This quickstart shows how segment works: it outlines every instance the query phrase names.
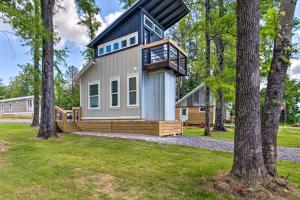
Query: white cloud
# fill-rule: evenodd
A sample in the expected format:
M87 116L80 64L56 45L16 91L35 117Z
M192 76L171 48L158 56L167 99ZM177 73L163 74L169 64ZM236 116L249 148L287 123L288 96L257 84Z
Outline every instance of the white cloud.
M88 32L86 28L80 25L78 25L79 17L77 13L75 2L71 0L66 0L68 1L62 1L61 5L64 9L59 10L59 12L54 16L54 20L55 30L58 34L61 39L59 46L65 46L68 41L72 44L81 48L84 48L85 46L90 40L88 36ZM97 33L98 34L104 30L108 26L118 17L123 13L121 12L113 12L115 13L111 13L103 18L99 15L98 14L97 19L101 22L102 26L99 29Z
M289 74L291 78L296 79L300 81L300 60L293 59L291 62L291 67L288 72L288 74Z

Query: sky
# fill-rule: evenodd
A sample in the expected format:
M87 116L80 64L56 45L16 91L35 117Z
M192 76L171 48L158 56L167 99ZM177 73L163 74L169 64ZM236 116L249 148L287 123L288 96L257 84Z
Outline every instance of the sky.
M55 15L54 18L55 29L58 33L61 40L57 47L60 48L67 47L69 50L69 56L67 59L68 64L81 68L83 61L81 52L89 41L87 34L87 30L83 27L77 24L79 20L76 10L74 0L65 0L61 2L64 10ZM18 64L32 63L32 57L28 47L21 46L19 38L18 38L12 34L0 32L0 79L3 79L4 83L8 85L9 78L18 74L19 69ZM98 34L102 31L118 17L122 14L122 10L118 0L96 0L98 5L101 9L101 13L97 18L102 23L102 27L99 29ZM300 80L300 58L292 59L292 64L289 73L291 77ZM5 31L12 32L10 26L0 21L0 30ZM296 17L300 18L300 2L298 1L296 12ZM300 29L294 39L300 42ZM300 45L298 45L299 49Z

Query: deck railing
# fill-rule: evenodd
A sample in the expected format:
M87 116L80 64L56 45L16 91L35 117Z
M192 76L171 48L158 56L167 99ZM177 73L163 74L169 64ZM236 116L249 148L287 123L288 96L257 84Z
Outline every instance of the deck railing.
M71 130L78 127L78 122L80 121L81 117L81 108L79 107L75 107L71 109L73 110L64 110L61 108L57 106L55 106L55 120L60 129L61 129L64 131Z
M165 40L163 40L156 42L154 42L144 46L143 51L143 65L144 69L149 70L154 70L160 68L170 68L174 70L178 76L186 76L187 74L187 55L176 43L169 39Z

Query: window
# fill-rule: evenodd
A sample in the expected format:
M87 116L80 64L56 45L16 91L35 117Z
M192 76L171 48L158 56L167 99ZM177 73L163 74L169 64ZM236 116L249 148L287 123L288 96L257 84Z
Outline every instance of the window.
M136 37L134 36L135 37L131 37L130 40L130 45L132 45L136 44Z
M110 53L111 51L111 45L107 45L109 46L106 46L106 53Z
M163 33L162 35L162 30L156 26L155 27L155 28L154 32L161 37L162 37Z
M186 116L187 114L187 109L186 108L182 108L182 115Z
M12 111L12 103L9 103L9 111Z
M33 100L28 100L28 112L34 111L33 110Z
M121 47L123 48L127 47L127 40L123 40L121 43Z
M99 55L103 55L104 53L104 48L102 47L100 48L99 49Z
M18 107L18 102L16 102L16 110Z
M205 112L205 107L200 107L199 110L199 112Z
M4 111L4 104L1 104L1 111Z
M110 81L110 107L113 108L119 108L120 106L120 77L114 77L116 78L111 78Z
M89 97L88 106L89 109L99 109L100 107L100 82L98 81L94 81L96 82L89 82L88 85L88 93Z
M153 23L149 18L145 16L144 20L144 24L149 28L152 30L153 28Z
M138 106L139 95L138 90L139 86L138 75L136 74L132 75L128 75L127 84L127 90L128 100L127 98L128 104L126 105L131 106Z
M114 50L118 50L119 48L119 42L115 42L114 45Z

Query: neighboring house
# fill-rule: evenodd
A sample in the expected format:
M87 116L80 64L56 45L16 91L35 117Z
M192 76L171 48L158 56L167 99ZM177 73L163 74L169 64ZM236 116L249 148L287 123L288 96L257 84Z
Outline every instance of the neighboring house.
M84 123L91 123L97 119L97 124L107 122L103 120L123 120L131 123L130 127L125 128L118 129L119 132L140 132L145 130L145 124L157 122L167 122L181 125L181 123L176 121L175 109L176 77L187 75L187 55L175 42L164 38L165 31L186 15L189 11L182 0L140 0L129 9L92 41L88 45L88 47L94 49L94 60L81 70L75 79L80 85L80 105L81 109L79 126ZM138 125L140 121L144 121L144 128ZM183 132L175 129L174 133ZM157 133L161 130L150 130ZM84 130L82 125L81 129Z
M206 88L204 84L201 84L189 93L182 98L177 102L176 103L176 119L186 123L186 124L191 125L198 125L205 124L205 98ZM211 105L210 110L210 123L214 125L215 119L215 103L213 99L214 98L211 98L210 105Z
M0 117L15 117L15 118L19 117L28 118L32 118L33 114L34 106L34 97L32 96L28 96L24 97L21 97L9 99L0 100Z

